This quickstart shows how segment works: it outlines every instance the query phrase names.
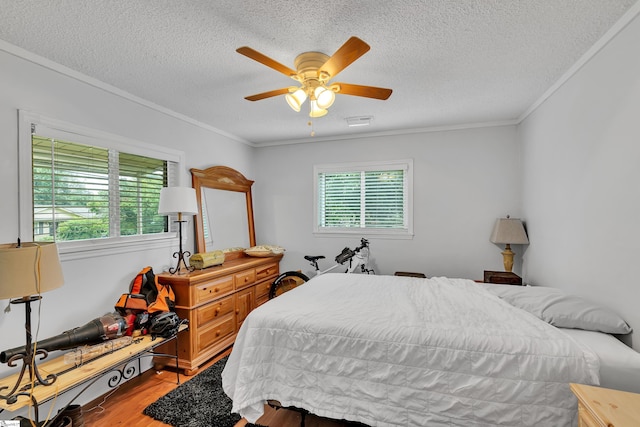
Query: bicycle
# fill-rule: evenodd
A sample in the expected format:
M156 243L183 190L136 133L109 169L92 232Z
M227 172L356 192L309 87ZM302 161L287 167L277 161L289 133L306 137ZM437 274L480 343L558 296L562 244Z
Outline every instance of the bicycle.
M347 261L349 263L344 273L349 274L354 273L360 267L360 274L376 274L372 268L368 268L369 248L369 243L367 239L361 238L360 245L353 249L346 247L335 258L336 264L324 270L320 270L318 261L326 257L322 255L316 256L305 255L304 258L314 267L315 273L312 277L318 276L332 271L344 266ZM310 280L309 276L299 271L288 271L281 274L275 279L270 288L269 295L270 300L285 292Z

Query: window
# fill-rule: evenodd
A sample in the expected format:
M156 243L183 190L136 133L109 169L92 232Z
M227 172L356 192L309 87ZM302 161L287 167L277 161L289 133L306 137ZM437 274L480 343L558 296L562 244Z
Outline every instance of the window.
M83 128L21 112L20 147L21 176L20 201L21 235L23 240L58 242L61 254L75 252L81 257L88 256L87 251L103 249L107 246L122 252L123 247L150 243L150 239L163 240L173 237L168 231L169 219L157 213L160 189L174 184L178 163L182 157L180 153Z
M314 204L315 220L314 232L320 234L360 234L406 238L412 238L412 160L357 163L326 165L318 165L314 167L314 187L315 191Z

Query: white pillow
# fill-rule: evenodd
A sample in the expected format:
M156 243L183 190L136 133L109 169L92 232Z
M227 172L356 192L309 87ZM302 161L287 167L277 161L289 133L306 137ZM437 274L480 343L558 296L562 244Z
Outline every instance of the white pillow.
M557 327L588 330L614 334L627 334L632 332L632 328L618 314L611 310L580 297L567 294L558 289L538 286L521 286L493 285L484 287L488 290L514 306L520 308Z

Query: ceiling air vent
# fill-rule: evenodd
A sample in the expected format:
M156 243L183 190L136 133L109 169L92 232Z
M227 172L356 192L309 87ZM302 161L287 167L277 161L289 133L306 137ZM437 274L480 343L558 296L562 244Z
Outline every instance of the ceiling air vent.
M355 117L350 117L346 118L347 123L349 127L366 126L370 125L371 119L372 121L372 116L359 116Z

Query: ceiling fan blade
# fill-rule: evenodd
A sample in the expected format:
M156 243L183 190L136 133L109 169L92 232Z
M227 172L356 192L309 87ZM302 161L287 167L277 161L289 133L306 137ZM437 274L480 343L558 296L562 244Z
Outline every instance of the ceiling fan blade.
M320 69L320 73L327 73L332 78L360 57L370 50L370 46L359 38L355 37L351 37L324 63Z
M391 89L368 86L357 85L353 84L343 83L333 83L330 88L337 88L336 93L341 94L349 95L372 98L376 99L385 100L389 98L392 93Z
M282 89L278 89L266 92L253 95L245 97L245 99L251 101L255 101L264 99L272 97L289 93L289 88L280 88Z
M297 73L293 70L286 66L249 47L244 46L237 49L236 51L239 53L265 65L289 77L294 77Z

